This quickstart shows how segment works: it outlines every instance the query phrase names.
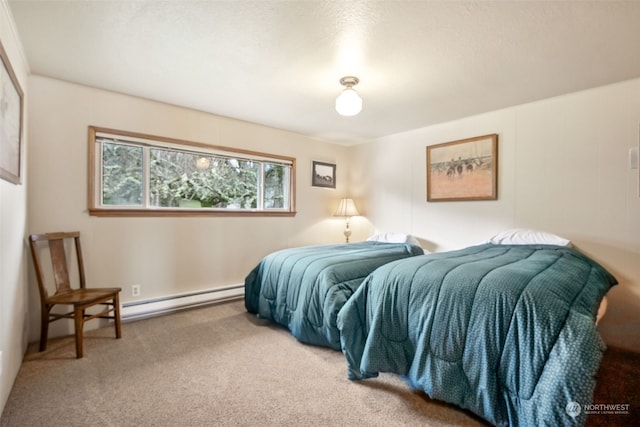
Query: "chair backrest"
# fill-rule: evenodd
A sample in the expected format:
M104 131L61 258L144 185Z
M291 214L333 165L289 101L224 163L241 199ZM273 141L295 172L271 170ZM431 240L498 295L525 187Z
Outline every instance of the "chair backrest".
M65 247L65 241L71 242L74 244L77 260L80 288L85 288L85 278L79 232L54 232L56 233L36 234L29 236L31 252L39 288L41 300L44 302L49 297L45 281L45 276L40 254L40 249L37 242L47 242L48 244L52 263L56 294L71 291L71 285L69 275L69 265L66 258Z

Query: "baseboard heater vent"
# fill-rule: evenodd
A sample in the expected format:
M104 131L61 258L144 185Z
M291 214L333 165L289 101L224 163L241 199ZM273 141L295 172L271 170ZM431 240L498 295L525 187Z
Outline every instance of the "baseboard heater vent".
M138 320L143 318L155 316L176 311L239 298L244 295L244 284L238 284L225 287L217 288L196 292L138 301L129 302L122 304L121 315L122 321Z

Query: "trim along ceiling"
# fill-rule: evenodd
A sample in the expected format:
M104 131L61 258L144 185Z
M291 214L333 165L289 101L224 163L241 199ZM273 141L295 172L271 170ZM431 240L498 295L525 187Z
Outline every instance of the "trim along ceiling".
M603 85L640 77L640 1L342 1L338 0L276 1L113 0L105 1L56 0L7 0L31 73L167 103L291 131L335 143L351 145L455 119ZM334 108L336 96L341 92L340 77L353 75L361 79L356 89L364 101L362 113L353 117L339 117Z

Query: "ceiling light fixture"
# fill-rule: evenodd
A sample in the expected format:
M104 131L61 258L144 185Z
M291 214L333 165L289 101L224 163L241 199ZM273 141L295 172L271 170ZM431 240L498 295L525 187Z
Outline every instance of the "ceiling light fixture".
M196 167L199 169L208 169L210 165L210 159L206 157L199 157L196 161Z
M362 100L353 87L359 83L359 78L351 76L347 76L340 79L340 84L346 87L336 99L335 109L340 115L347 116L353 116L358 114L362 109Z

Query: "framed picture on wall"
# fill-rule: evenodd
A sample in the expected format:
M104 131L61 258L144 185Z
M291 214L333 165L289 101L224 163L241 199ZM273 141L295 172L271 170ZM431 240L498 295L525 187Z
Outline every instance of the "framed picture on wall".
M459 201L482 200L497 200L497 181L498 137L497 133L482 136L449 142L426 147L427 169L427 201Z
M23 101L23 93L2 44L0 42L0 54L2 65L0 68L0 98L2 105L0 109L0 178L16 184L21 184L21 155L22 149L21 145L22 125Z
M336 166L335 164L313 161L312 166L312 186L321 187L332 188L336 189Z

